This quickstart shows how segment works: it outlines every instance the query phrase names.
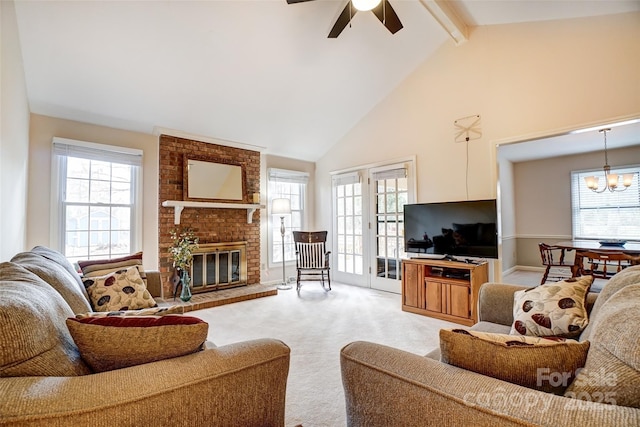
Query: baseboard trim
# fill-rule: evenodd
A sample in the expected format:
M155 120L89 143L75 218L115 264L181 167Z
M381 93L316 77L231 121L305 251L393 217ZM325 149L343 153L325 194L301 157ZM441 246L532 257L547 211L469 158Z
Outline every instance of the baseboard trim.
M505 275L513 273L519 271L542 272L546 269L544 267L526 266L521 265L517 265L515 266L510 268L502 272L503 275Z

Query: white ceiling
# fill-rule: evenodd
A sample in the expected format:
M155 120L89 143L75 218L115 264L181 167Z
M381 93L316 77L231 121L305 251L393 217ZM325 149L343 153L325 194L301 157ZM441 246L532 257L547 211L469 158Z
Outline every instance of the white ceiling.
M30 107L33 113L147 133L160 128L261 147L267 153L313 161L319 158L436 49L451 38L424 7L434 0L390 0L405 28L392 36L371 12L360 12L337 39L325 38L347 1L320 0L288 5L285 0L205 1L33 1L15 0ZM449 2L468 26L540 20L561 19L640 10L640 1L597 0L505 0L499 1L467 0Z
M587 129L583 132L567 133L510 144L500 145L498 152L499 157L513 162L518 162L583 153L599 151L604 152L604 134L598 130L605 128L611 129L607 133L607 146L609 150L619 148L634 146L638 147L637 156L628 160L633 163L640 161L640 117L627 124L616 126L625 122L604 124L593 129Z

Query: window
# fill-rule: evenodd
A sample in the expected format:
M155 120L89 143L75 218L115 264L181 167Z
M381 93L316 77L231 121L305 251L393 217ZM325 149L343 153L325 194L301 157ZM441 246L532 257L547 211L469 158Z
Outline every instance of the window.
M138 150L103 145L58 138L53 139L53 191L52 216L57 224L52 227L54 244L71 261L111 257L129 254L139 250L141 225L138 201L142 152Z
M295 261L295 249L292 232L302 230L304 225L305 193L308 177L308 173L271 168L268 170L268 208L270 213L272 200L278 198L283 198L290 199L291 203L291 215L284 215L285 227L285 261ZM280 230L280 217L269 214L270 236L270 248L269 259L271 264L282 263L282 238Z
M577 239L611 239L640 240L640 200L639 179L640 165L616 168L612 173L622 174L627 173L634 173L633 182L626 190L618 192L611 192L607 190L601 193L595 193L587 188L584 177L594 175L601 176L600 181L604 181L603 170L575 171L571 173L572 213L573 237Z

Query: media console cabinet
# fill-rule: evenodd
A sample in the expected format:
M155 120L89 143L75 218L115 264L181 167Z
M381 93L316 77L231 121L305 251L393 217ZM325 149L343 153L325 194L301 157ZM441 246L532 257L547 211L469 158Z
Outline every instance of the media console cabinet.
M444 260L420 258L402 260L402 310L470 326L477 323L477 310L478 292L481 285L488 281L488 263L473 264L462 262Z

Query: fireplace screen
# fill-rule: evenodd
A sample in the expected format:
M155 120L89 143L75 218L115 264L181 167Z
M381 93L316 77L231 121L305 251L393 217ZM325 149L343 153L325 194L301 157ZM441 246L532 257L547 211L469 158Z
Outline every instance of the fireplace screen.
M247 268L246 259L246 242L234 242L230 243L208 244L202 244L193 255L193 259L191 271L192 283L192 288L193 292L200 292L246 285Z

